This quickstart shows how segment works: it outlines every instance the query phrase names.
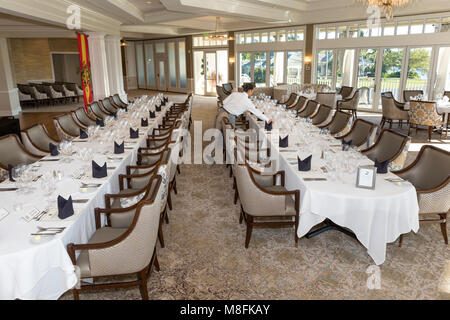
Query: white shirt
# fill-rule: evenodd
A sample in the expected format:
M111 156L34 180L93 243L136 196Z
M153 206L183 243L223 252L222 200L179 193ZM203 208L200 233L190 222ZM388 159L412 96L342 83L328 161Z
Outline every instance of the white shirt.
M270 120L261 111L257 110L252 102L249 98L247 93L234 92L228 96L223 102L223 108L229 113L233 115L238 116L242 115L244 112L248 111L254 114L258 118L267 122Z

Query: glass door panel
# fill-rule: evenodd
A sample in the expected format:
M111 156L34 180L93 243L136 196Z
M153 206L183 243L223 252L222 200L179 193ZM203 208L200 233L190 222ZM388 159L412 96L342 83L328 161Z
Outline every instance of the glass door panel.
M166 65L164 60L159 60L158 63L158 79L159 77L158 86L158 90L163 91L167 91L167 86L165 72L165 65Z
M278 83L283 83L284 81L284 52L271 52L270 55L270 86L277 86Z
M206 92L207 96L209 94L214 95L216 92L217 77L216 58L216 53L214 52L208 52L205 54L206 68Z
M138 88L143 89L147 88L146 87L146 81L144 59L144 48L143 43L136 43L136 55L137 63L138 83Z
M145 44L146 69L147 87L149 89L155 89L156 87L156 78L154 60L154 48L153 44Z
M381 82L380 93L387 92L392 92L394 97L398 100L401 99L402 94L400 93L402 74L402 65L404 53L404 48L383 48L382 64L381 77Z
M289 84L293 84L295 83L300 84L302 79L303 57L303 55L302 51L297 51L293 52L288 52L287 55L287 83Z
M201 95L205 95L205 78L204 57L204 52L202 51L194 51L194 72L195 90L195 94Z
M319 50L317 54L317 61L316 80L317 84L324 84L332 87L333 60L333 50Z
M436 77L434 91L434 98L436 99L438 95L442 94L446 91L450 91L450 47L441 47L439 50L438 62L436 72Z
M359 53L358 62L357 87L361 89L360 95L360 106L372 108L374 96L376 91L376 63L377 59L378 49L361 49Z
M254 81L257 87L262 87L266 86L266 72L267 56L265 52L260 52L262 53L254 53Z
M186 46L184 41L179 41L181 42L178 42L179 47L178 50L179 56L178 54L179 66L179 86L182 90L187 88L187 81L186 60Z
M241 87L244 83L252 82L251 81L251 53L240 53L239 66L239 75L240 73L239 79L239 83Z
M427 93L429 76L431 60L432 47L421 47L419 48L410 48L409 51L408 67L406 84L405 86L405 90L423 90L426 95Z
M172 88L177 88L177 80L176 59L175 43L171 42L169 43L168 44L168 54L169 62L168 60L169 66L169 87Z
M220 50L216 52L217 56L217 85L222 86L224 83L228 83L228 51L226 50Z
M353 82L355 58L355 49L344 49L340 50L337 50L336 73L336 88L340 88L343 86L352 86Z

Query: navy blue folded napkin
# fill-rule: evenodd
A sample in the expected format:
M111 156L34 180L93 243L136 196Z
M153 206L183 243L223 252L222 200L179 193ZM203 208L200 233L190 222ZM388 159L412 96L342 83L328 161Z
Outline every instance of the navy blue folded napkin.
M57 156L59 155L58 146L53 144L54 143L49 143L49 149L52 157L53 156Z
M345 141L343 138L342 143L342 149L343 151L347 151L351 148L352 144L352 140L348 141Z
M133 139L138 139L139 137L139 129L135 130L132 128L130 128L130 138Z
M283 138L279 137L279 147L282 148L288 148L289 146L289 135L286 136L286 137L282 139Z
M105 126L104 121L103 119L96 118L96 124L101 127L104 127Z
M58 201L57 199L58 205L58 218L62 220L66 219L74 215L73 201L71 195L67 200L60 196L58 196Z
M267 131L271 131L273 126L273 123L270 123L270 124L266 122L265 125L265 130Z
M301 160L298 156L298 167L299 171L301 171L306 172L311 170L312 159L312 155L306 158L307 159Z
M166 97L163 98L164 105L165 107L166 103L170 100Z
M151 111L149 111L150 115L151 120L152 119L156 118L156 113Z
M87 132L82 129L80 129L80 139L87 139L88 137L88 136Z
M159 106L155 106L155 111L157 112L161 112L162 108L161 109L162 105L162 104Z
M128 107L123 108L125 109L125 112L128 112Z
M15 182L14 177L13 179L15 169L13 165L9 164L8 167L9 178L10 182Z
M383 162L379 162L376 158L375 160L375 166L377 169L377 173L380 174L387 174L388 172L389 159Z
M116 119L117 121L117 112L116 112L112 114L115 120Z
M107 177L107 166L106 162L101 168L95 161L92 161L92 174L93 178L103 178Z
M125 151L124 146L124 142L121 142L123 143L119 145L117 142L114 142L114 154L123 154Z
M147 118L145 119L142 118L141 121L141 127L148 127L148 119Z

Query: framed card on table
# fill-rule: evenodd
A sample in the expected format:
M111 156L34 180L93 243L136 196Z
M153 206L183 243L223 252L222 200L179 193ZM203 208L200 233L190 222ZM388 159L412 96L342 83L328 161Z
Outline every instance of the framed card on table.
M371 166L360 166L358 169L356 187L359 188L370 189L375 190L377 170L375 167Z

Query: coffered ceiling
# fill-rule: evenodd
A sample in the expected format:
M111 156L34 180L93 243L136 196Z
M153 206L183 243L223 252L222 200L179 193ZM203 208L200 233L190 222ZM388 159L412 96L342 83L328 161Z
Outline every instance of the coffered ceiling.
M98 31L119 34L127 38L151 38L213 32L216 28L216 17L220 17L219 31L232 31L259 28L354 20L360 20L368 17L365 5L355 0L201 0L46 0L0 0L0 12L59 26L64 29L65 21L69 15L66 11L68 6L75 4L81 7L81 15L82 27L83 31ZM405 15L450 11L450 0L411 0L412 4L395 10L396 15ZM2 27L2 23L0 19L0 32Z

